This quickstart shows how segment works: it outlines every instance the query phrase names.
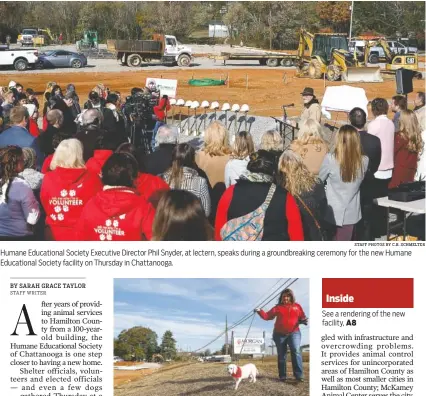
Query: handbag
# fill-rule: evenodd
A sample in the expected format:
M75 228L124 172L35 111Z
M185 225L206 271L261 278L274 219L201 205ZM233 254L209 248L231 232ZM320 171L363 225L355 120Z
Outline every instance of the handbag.
M326 235L326 231L322 229L322 228L316 218L300 196L296 195L295 196L299 201L304 208L306 210L313 220L316 227L320 236L321 236L321 241L325 241L327 240Z
M264 229L264 223L265 215L276 189L276 184L271 184L266 198L263 204L255 210L243 216L231 220L224 224L220 230L220 234L223 241L258 241L262 240Z

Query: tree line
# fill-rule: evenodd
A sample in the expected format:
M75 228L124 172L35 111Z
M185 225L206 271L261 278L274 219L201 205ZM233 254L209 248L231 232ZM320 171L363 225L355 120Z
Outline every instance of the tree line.
M147 39L154 33L173 34L181 41L188 42L201 39L206 36L209 22L216 21L226 24L231 35L230 41L267 48L280 49L296 47L298 38L297 33L301 26L312 32L349 32L351 11L351 2L339 1L309 2L276 1L268 2L186 2L182 1L150 2L113 1L109 2L47 2L0 2L0 41L4 41L7 34L11 34L13 42L23 27L49 28L56 35L63 34L65 42L74 42L80 39L85 30L97 30L101 43L109 38L132 39ZM425 34L424 24L425 8L425 1L386 1L368 2L354 2L352 31L354 36L365 33L374 34L382 34L392 38L396 35L416 37L421 47L424 48Z
M114 356L118 356L127 361L142 361L146 360L150 361L155 360L156 356L160 360L172 360L176 358L177 354L176 341L173 336L173 333L169 330L165 331L160 344L158 344L158 336L154 331L146 327L138 326L122 331L114 341Z

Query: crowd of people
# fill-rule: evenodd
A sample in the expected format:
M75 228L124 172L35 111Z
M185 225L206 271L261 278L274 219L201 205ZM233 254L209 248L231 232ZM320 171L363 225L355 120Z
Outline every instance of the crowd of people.
M373 199L388 195L388 189L424 177L425 92L417 92L413 111L408 109L406 98L398 95L392 98L390 108L387 99L377 98L370 103L374 119L368 123L365 111L357 107L348 114L348 123L336 131L333 141L328 141L324 135L319 104L312 88L305 88L302 94L304 109L300 119L290 122L298 127L297 138L286 148L278 131L264 131L259 148L254 146L252 135L246 131L237 133L231 146L227 128L218 121L212 122L205 131L203 147L198 152L188 143L179 143L178 131L164 123L165 117L160 115L154 129L153 152L149 153L132 144L126 129L121 95L99 84L90 93L82 108L74 84L69 84L65 89L50 81L40 103L32 89L13 82L0 89L0 240L72 240L113 241L136 240L252 240L285 241L314 240L370 240L380 235L385 214L373 206ZM169 104L165 101L159 107L163 112ZM389 108L394 114L393 120L388 118Z

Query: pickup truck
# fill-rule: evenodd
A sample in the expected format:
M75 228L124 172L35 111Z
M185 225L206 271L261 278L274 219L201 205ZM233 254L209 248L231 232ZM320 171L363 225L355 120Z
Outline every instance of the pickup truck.
M107 40L107 50L116 54L116 58L120 61L122 65L126 65L132 67L138 67L145 63L150 63L153 59L163 64L176 65L185 67L190 65L192 58L192 49L184 46L178 42L175 36L154 34L152 40Z
M25 71L30 65L34 66L38 60L38 49L9 49L8 46L3 46L3 44L0 48L0 67L5 66L13 66L16 70L21 71Z

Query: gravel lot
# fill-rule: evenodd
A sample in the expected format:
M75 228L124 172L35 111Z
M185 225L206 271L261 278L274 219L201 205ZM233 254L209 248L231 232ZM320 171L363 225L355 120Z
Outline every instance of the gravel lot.
M161 70L184 69L192 70L205 69L221 69L223 70L235 68L245 68L271 70L266 66L260 66L258 61L227 61L226 66L223 65L222 61L217 61L204 57L195 57L193 62L188 68L179 68L176 66L166 66L154 63L141 66L138 70ZM97 59L89 58L88 62L88 66L82 69L63 68L42 70L29 70L24 73L44 73L48 74L68 72L124 72L135 71L135 68L123 66L115 59L111 58L107 59ZM254 51L258 52L258 50L247 47L233 47L222 45L187 45L192 48L194 56L205 54L220 54L220 52L245 52ZM71 51L76 51L75 45L65 45L61 47L50 46L41 48L40 51L44 51L59 48ZM6 73L15 74L20 74L24 72L15 71L9 68ZM101 53L106 54L106 45L100 45ZM285 68L284 66L277 69L288 70L296 69L293 67ZM425 63L419 61L419 68L425 68ZM13 44L10 48L21 48ZM7 70L3 68L0 72ZM380 66L384 67L384 63Z
M298 383L290 379L286 384L278 381L276 373L276 361L265 361L265 363L256 363L260 374L256 383L250 383L246 380L242 381L237 391L233 388L234 381L226 372L226 365L214 363L203 364L199 363L166 368L131 383L119 386L114 389L114 396L188 396L192 395L217 396L235 395L240 396L309 396L309 381ZM309 363L304 363L305 376L309 377Z

